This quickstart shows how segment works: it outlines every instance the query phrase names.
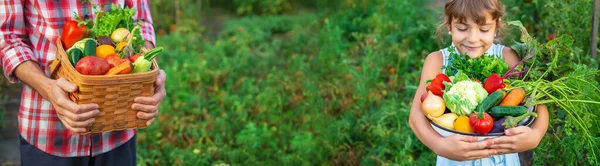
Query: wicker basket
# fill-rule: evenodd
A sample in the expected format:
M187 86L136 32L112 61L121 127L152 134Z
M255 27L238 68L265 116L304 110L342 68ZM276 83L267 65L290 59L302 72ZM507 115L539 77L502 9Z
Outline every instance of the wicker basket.
M150 72L106 76L102 75L83 75L78 72L69 61L66 53L59 38L57 41L57 58L49 65L51 73L51 78L57 78L62 77L78 86L78 91L69 94L70 99L77 104L95 103L99 105L100 114L95 117L95 121L92 126L88 127L86 134L136 128L142 128L146 127L146 120L137 119L137 111L130 109L135 97L142 96L153 96L155 87L154 83L158 75L158 65L154 59Z

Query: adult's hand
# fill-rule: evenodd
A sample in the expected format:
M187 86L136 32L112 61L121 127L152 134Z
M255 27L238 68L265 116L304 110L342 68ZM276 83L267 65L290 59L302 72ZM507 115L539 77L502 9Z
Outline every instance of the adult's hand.
M60 78L56 80L52 80L51 85L50 93L48 99L56 111L58 117L66 128L76 133L83 133L87 131L86 128L92 125L95 121L94 117L99 114L98 105L96 104L77 104L71 101L68 96L68 92L75 92L78 87L74 84L70 82L63 78Z
M157 78L155 82L156 87L154 95L149 97L138 97L134 99L134 103L131 108L138 111L137 116L140 119L147 120L146 125L148 126L153 123L158 114L158 109L163 100L166 95L165 85L164 85L166 78L166 73L161 69Z

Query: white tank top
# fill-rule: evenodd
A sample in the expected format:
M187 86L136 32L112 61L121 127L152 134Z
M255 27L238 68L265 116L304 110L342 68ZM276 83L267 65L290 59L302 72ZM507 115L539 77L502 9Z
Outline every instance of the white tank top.
M503 58L502 55L502 51L505 46L500 44L492 44L492 46L485 52L484 56L495 56L499 58ZM450 66L451 66L451 60L449 60L449 57L450 53L448 49L453 48L455 52L457 52L459 51L454 48L456 47L452 47L456 45L452 44L451 47L448 47L441 50L440 50L443 56L443 60L442 71L443 74L446 74L446 70L444 70L445 67Z

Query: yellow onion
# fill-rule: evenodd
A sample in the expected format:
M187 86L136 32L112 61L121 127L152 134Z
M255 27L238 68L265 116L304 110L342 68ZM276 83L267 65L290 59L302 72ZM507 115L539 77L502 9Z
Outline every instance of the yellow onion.
M444 114L439 117L436 117L426 116L430 119L437 124L448 129L454 130L454 123L458 116L454 113L448 113Z
M432 92L428 91L427 97L424 99L421 105L421 108L424 114L428 116L437 117L441 116L445 111L446 107L444 100L439 96L432 94Z
M126 39L130 33L129 30L128 30L124 28L117 28L111 35L111 40L112 38L113 42L118 43L124 41L126 41Z

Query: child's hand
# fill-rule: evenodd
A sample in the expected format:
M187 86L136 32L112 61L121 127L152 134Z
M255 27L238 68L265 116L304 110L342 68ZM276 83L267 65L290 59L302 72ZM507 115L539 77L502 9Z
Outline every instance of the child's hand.
M540 135L529 127L525 126L520 126L505 130L505 136L498 137L493 139L494 144L490 148L495 150L497 154L504 154L521 152L535 148L539 143L541 139Z
M494 151L491 149L487 149L494 143L492 140L488 140L477 142L477 137L456 134L451 136L443 138L439 141L434 151L437 154L446 158L457 161L474 160L482 158L487 158L494 154Z

